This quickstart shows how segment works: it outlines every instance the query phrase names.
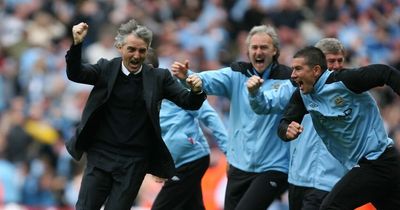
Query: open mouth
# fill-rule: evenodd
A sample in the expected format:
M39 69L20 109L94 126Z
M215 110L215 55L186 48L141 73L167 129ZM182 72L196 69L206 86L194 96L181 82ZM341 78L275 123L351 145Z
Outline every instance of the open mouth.
M297 80L296 82L300 90L303 90L304 85L303 81L301 81Z
M256 58L255 61L255 65L260 68L264 66L265 62L265 59L261 58Z
M139 67L140 62L138 60L134 60L134 59L130 61L130 66L135 69Z
M256 58L255 61L256 64L264 64L265 60L266 59L260 58Z
M139 61L134 59L130 61L130 64L134 65L138 65L139 63Z

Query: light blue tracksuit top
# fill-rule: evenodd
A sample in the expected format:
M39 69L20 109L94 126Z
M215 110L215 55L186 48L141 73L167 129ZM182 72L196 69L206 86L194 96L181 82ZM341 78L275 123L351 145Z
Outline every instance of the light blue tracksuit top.
M207 101L204 101L200 109L195 111L184 110L165 98L162 102L160 113L160 125L163 139L167 146L171 154L177 168L185 164L196 160L210 154L210 150L208 142L204 135L199 123L201 122L205 126L211 131L221 151L226 153L227 133L222 121L216 112Z
M315 130L310 115L306 114L303 119L302 124L304 127L302 134L295 140L291 142L291 154L289 174L288 182L294 185L314 188L330 192L333 187L349 170L335 158L332 155L327 149L324 143Z
M314 86L314 92L307 94L300 93L302 99L305 107L311 115L314 126L318 134L324 142L327 148L335 158L349 170L356 165L361 158L364 157L370 160L375 160L380 156L389 145L393 145L393 140L388 137L379 110L373 97L367 92L363 92L358 94L353 92L346 87L342 81L325 84L327 79L332 72L326 70L321 76Z
M257 115L251 108L248 99L248 92L246 84L248 77L241 73L232 70L230 66L222 69L201 72L199 75L203 83L203 89L207 94L227 97L230 101L230 109L228 127L227 159L230 164L239 169L248 172L260 173L265 171L274 170L287 173L289 164L289 144L281 140L277 134L278 123L282 115L282 111L272 112L267 115ZM279 89L280 86L290 83L289 79L269 79L270 69L268 68L263 75L264 82L260 88L262 91L267 90Z
M312 124L311 118L308 114L304 116L302 123L304 125L304 129L301 135L295 140L290 142L290 161L288 178L288 182L294 185L298 186L314 188L326 191L330 191L336 183L347 171L342 164L329 153L323 142L317 134ZM281 87L278 92L277 90L271 91L257 91L254 95L250 94L249 99L252 109L258 114L267 114L273 110L278 111L284 109L296 87L291 84L288 84Z

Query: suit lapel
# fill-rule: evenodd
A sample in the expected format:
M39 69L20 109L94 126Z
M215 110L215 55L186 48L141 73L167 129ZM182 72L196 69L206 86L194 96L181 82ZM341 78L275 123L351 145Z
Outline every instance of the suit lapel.
M146 103L146 107L149 108L151 107L152 98L154 86L154 78L152 75L156 72L151 72L155 70L153 70L147 65L143 65L143 70L142 68L143 74L143 92L144 96L143 96Z
M110 69L111 71L109 76L110 76L107 88L107 95L106 99L108 99L112 91L112 89L116 81L118 74L121 70L122 64L122 58L118 59L116 59L115 62L112 63Z

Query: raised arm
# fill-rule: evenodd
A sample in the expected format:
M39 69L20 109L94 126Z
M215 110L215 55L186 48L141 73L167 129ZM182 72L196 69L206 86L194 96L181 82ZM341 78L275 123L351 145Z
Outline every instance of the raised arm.
M86 64L82 64L82 43L84 39L87 34L89 26L86 23L82 22L72 27L73 44L67 52L65 57L66 61L66 71L68 79L75 82L86 84L94 85L98 78L99 66L95 65ZM103 60L99 60L100 63Z
M303 130L301 123L304 116L307 112L302 99L300 95L300 90L296 89L291 98L284 111L284 113L278 127L278 135L282 140L286 141L290 141L295 139L300 135Z
M286 106L292 94L296 88L290 81L281 81L281 83L274 88L269 90L260 91L260 88L264 80L257 76L253 76L248 79L247 83L247 87L249 92L248 97L249 103L253 111L258 114L267 114L271 113L282 112Z
M167 99L173 102L180 107L187 110L198 110L201 106L203 102L206 98L206 94L202 90L202 80L198 77L191 77L187 78L188 82L187 86L191 89L189 92L187 88L182 86L182 84L177 81L176 78L173 78L169 71L165 69L164 74L165 74L164 81L163 91L165 95L163 96Z
M400 94L400 71L390 66L382 64L374 64L355 69L350 69L343 71L335 72L330 79L333 81L342 81L348 89L356 93L360 93L371 89L375 87L386 85L390 86L399 96Z

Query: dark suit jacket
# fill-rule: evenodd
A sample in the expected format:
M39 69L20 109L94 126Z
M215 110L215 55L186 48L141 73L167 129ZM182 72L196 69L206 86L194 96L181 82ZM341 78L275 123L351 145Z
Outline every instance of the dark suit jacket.
M146 108L143 112L147 112L153 126L156 139L154 139L155 145L151 147L150 164L148 173L165 178L169 178L174 175L175 169L172 158L161 136L161 132L159 120L159 112L161 101L165 98L175 103L179 106L185 109L194 110L199 109L206 97L204 93L197 95L186 89L175 80L167 69L153 68L144 64L142 69L143 73L143 81L144 97ZM93 116L96 111L108 100L119 71L121 71L122 57L115 58L111 60L101 59L95 64L81 64L81 51L82 45L80 44L70 48L66 55L67 71L67 75L70 80L79 83L94 85L84 109L80 123L73 138L65 143L68 151L74 159L79 160L90 144L89 134L96 131L91 128L91 121L95 120Z

